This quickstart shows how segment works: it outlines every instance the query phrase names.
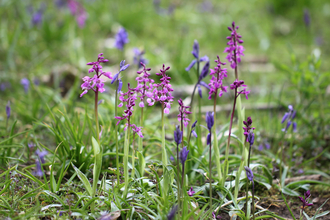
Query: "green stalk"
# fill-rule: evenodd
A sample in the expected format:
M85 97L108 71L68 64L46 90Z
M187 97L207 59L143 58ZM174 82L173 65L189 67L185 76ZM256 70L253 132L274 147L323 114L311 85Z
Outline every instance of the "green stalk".
M247 214L247 209L248 205L247 207L248 199L248 180L247 178L246 189L246 218L248 217ZM248 156L248 161L247 165L249 168L250 162L250 158L251 146L250 144ZM253 204L254 206L254 199L252 196ZM252 192L253 194L254 197L254 192ZM246 143L246 140L245 141Z
M115 134L116 150L116 166L117 170L116 168L117 179L117 183L118 187L120 183L119 174L120 174L119 171L120 170L119 165L119 157L118 140L118 126L116 122L115 129ZM117 93L118 87L118 80L116 80L116 84L115 97L115 116L119 115L118 114L117 110L118 100L118 91Z
M235 109L237 97L237 88L235 88L235 95L233 107L231 117L230 124L229 128L228 141L226 148L225 154L224 171L224 177L222 181L222 184L223 186L227 177L229 166L228 157L229 159L229 150L231 134L232 127L234 114L235 113Z
M165 135L164 118L164 103L162 103L162 109L161 107L162 115L162 154L163 172L163 178L165 178L165 174L167 166L167 158L165 142ZM164 186L166 184L163 184L163 189L162 190L163 194L163 198L166 203L167 199L167 193L168 193L166 189L168 189L168 186Z
M133 179L135 175L135 132L133 132L133 136L132 147L132 170L131 175Z
M252 206L253 220L255 220L255 207L254 192L254 181L252 181Z
M290 158L290 165L291 165L293 157L293 139L294 141L293 136L293 129L291 129L290 145L290 149L289 147L290 150L289 149L290 153L291 157Z
M181 196L180 183L180 173L181 169L180 171L179 156L179 146L177 143L177 183L178 191L177 189L178 205L178 209L180 213L181 200Z
M164 103L162 103L162 158L163 168L163 172L165 172L165 168L167 167L167 156L166 152L165 139L165 135L164 118Z
M211 137L209 138L211 139L210 143L209 150L209 183L210 193L209 191L210 197L210 210L212 207L212 169L211 162L212 156L211 151L212 143L211 143L212 140ZM211 136L211 132L210 130L210 137Z
M125 136L124 153L123 163L124 167L124 173L125 187L123 197L125 200L128 192L129 177L128 170L128 161L129 149L130 139L129 141L130 135L130 121L128 118L128 126L125 132Z
M98 143L100 146L99 130L98 114L98 87L96 87L95 98L95 104L94 113L95 117L96 129L96 134Z
M143 138L140 137L139 140L138 145L138 149L142 155L143 151ZM143 118L144 108L141 108L140 124L141 127L143 127Z
M222 179L222 174L221 170L220 157L219 147L217 142L217 138L216 125L217 127L216 118L216 107L217 91L216 92L214 96L214 129L213 127L214 135L214 150L216 161L217 170L218 174L219 182L220 183Z

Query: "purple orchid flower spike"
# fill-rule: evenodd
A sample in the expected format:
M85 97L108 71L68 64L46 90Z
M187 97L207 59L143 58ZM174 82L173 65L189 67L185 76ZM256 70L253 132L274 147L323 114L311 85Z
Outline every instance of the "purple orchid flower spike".
M193 187L192 187L187 191L189 192L187 192L189 196L193 196L195 194L195 190L194 192Z
M250 116L249 118L248 116L247 121L243 121L243 124L247 127L243 127L244 131L244 134L246 138L246 141L249 142L249 135L252 135L253 134L253 138L253 143L254 141L254 137L253 130L256 128L252 127L252 120ZM250 134L251 132L252 134ZM252 138L251 136L250 138L251 138ZM251 139L250 140L252 140L252 139Z
M125 28L121 27L116 35L115 40L115 46L117 49L122 51L124 49L125 43L126 45L129 41L128 37L128 33L126 32Z
M244 81L243 80L239 80L237 79L230 85L230 89L234 90L236 89L238 90L238 88L243 87L243 89L241 91L237 91L237 97L241 94L245 94L246 98L247 99L248 99L248 95L250 92L251 91L246 91L246 85L244 85Z
M301 200L303 207L302 205L302 209L303 211L305 207L312 206L313 204L308 202L309 197L310 199L311 193L310 195L310 190L308 190L308 191L304 193L304 197L300 197L299 195L300 202Z
M237 67L237 63L240 63L241 61L241 56L244 56L244 48L242 45L238 45L243 43L243 40L241 40L242 36L241 35L237 33L239 26L235 26L235 22L233 22L232 25L232 27L228 27L228 30L231 31L231 35L226 38L230 41L226 44L229 46L225 48L224 53L228 53L227 57L226 58L230 64L230 66L233 70L234 69Z
M75 16L77 24L78 24L79 28L83 28L85 26L85 22L87 18L87 13L85 9L81 3L79 1L75 0L68 0L67 3L69 9L72 15Z
M101 63L105 63L109 61L103 57L103 53L99 53L97 61L93 62L88 62L87 65L93 66L89 69L88 73L95 73L93 77L91 78L87 76L83 77L83 81L84 81L81 87L83 91L80 96L81 97L86 94L89 90L93 90L96 94L98 92L102 93L105 91L104 84L105 80L100 76L104 76L108 78L108 79L112 79L111 73L109 72L103 72Z
M223 94L223 92L227 92L227 86L224 86L222 81L223 81L224 78L227 77L227 69L225 68L220 67L226 64L226 63L221 62L219 56L217 56L217 60L214 61L217 63L217 66L210 70L210 74L212 77L210 80L209 87L210 91L209 92L209 99L212 99L212 95L214 95L218 93L218 90L220 90L219 92L219 96L220 98Z
M189 118L188 120L188 115L192 113L186 109L190 108L190 106L185 106L181 98L178 100L179 106L179 114L177 116L178 121L183 121L183 124L186 128L188 124L190 120Z
M157 76L161 76L160 81L162 82L158 84L154 84L155 89L152 91L153 95L146 100L149 104L149 106L153 105L157 101L163 104L165 114L169 114L173 99L174 98L171 93L173 90L172 86L170 82L171 77L168 76L166 72L171 68L169 67L165 67L164 63L161 70L160 68L160 73L156 73Z
M122 121L126 119L128 121L126 122L124 130L125 130L129 127L127 126L131 127L134 132L142 138L143 138L142 129L142 127L139 127L134 124L133 125L130 121L130 119L133 114L133 108L135 105L135 100L137 99L136 94L136 89L130 87L130 83L128 83L128 91L125 93L121 92L120 95L119 99L121 102L118 106L118 107L122 107L126 102L126 108L127 108L124 112L122 116L116 116L115 119L118 119L117 125Z
M141 62L140 65L144 68L140 71L137 71L137 74L141 75L137 77L136 76L137 85L136 89L138 94L140 94L138 96L140 99L139 107L143 108L144 106L145 108L145 98L147 98L147 102L149 103L149 106L153 104L151 101L151 99L153 99L154 80L150 78L150 73L148 72L152 69L150 68L146 68L146 66L145 64Z

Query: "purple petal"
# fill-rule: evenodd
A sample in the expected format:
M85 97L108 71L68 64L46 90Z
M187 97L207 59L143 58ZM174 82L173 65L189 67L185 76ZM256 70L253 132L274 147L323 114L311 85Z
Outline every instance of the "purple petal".
M194 59L185 70L188 71L194 66L197 61L197 60Z
M120 72L126 70L129 66L129 64L128 64L126 65L125 65L120 68Z

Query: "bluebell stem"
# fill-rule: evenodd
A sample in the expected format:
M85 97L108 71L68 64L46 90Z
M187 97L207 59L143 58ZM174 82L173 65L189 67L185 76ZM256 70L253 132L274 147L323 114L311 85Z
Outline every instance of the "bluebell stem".
M244 167L246 171L247 180L248 180L252 182L252 207L253 219L255 219L254 210L255 210L254 199L254 179L253 181L254 176L252 170L248 167L246 166ZM248 192L245 193L247 193L246 198L246 204L248 201ZM247 182L246 184L248 184L248 181ZM247 211L246 212L247 214Z
M195 40L193 45L193 49L192 52L191 52L195 59L193 60L185 70L188 71L196 64L197 64L196 74L198 80L195 85L194 88L193 92L191 96L191 101L189 106L191 106L191 112L193 107L194 99L196 89L197 87L198 91L200 97L198 100L198 107L199 109L198 114L198 118L199 124L201 121L201 101L202 93L201 86L205 86L206 85L201 83L203 78L208 74L209 70L209 58L206 56L200 58L199 53L199 45L197 40ZM199 72L200 62L204 62L203 61L207 62L204 67L202 73ZM202 145L202 141L200 136L197 139L198 145Z
M179 151L179 145L182 141L183 132L180 130L180 126L178 124L174 132L174 139L176 143L177 149L177 153L176 151L177 157L177 162L176 160L177 170L177 174L178 172L177 179L177 183L178 189L177 193L179 209L180 209L181 192L180 187L180 179L179 174L181 170L180 169L179 160L180 156Z
M210 198L210 208L212 208L212 162L211 164L212 159L211 148L212 150L211 137L212 132L211 131L214 124L214 112L207 112L206 115L206 119L207 127L209 131L209 133L207 137L207 143L209 146L209 176Z
M167 220L174 220L174 218L178 209L178 205L174 205L170 211L167 216Z
M183 191L184 189L184 185L185 169L185 163L187 159L189 151L188 149L187 151L187 147L183 147L183 148L180 153L180 159L182 166L181 182L181 187Z
M8 120L11 114L11 112L10 101L8 101L6 106L6 110L7 120Z
M246 142L249 142L250 146L249 145L248 157L247 166L245 167L246 171L248 167L249 170L250 162L251 152L252 146L254 143L254 135L253 130L256 128L252 127L252 118L250 117L248 117L246 121L243 121L243 124L247 127L243 127L244 131L244 135L245 135ZM246 208L247 210L248 193L248 184L246 184ZM251 170L252 176L253 178L253 174Z
M118 110L118 93L121 91L122 87L122 82L119 76L122 71L126 70L129 66L129 64L126 64L125 66L125 60L120 61L120 65L119 72L114 75L111 82L112 85L115 81L116 82L115 99L115 116L117 116ZM119 135L115 135L116 149L116 158L117 176L117 182L119 185L119 157L118 140L118 136ZM118 132L118 127L116 124L115 129L115 133L117 134Z
M294 110L292 105L289 105L288 107L289 111L285 113L281 121L282 125L285 122L287 122L285 128L282 129L283 133L283 139L284 137L291 125L292 125L292 131L295 132L297 131L297 126L296 122L293 121L296 115L296 111ZM282 142L281 149L281 156L280 173L280 177L282 174L282 166L284 159L284 145ZM293 139L291 137L290 153L292 154L292 141ZM291 157L292 160L292 155Z

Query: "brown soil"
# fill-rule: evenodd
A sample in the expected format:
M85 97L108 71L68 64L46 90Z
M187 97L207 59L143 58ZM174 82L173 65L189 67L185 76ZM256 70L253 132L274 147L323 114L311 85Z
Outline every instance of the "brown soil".
M293 219L283 199L278 195L274 196L271 196L263 198L256 204L262 207L277 215L289 220ZM313 200L313 206L307 207L306 206L305 211L311 218L315 214L318 208L330 197L330 193L317 197L312 196L312 200L310 202ZM299 218L301 207L301 203L298 197L287 197L286 195L286 199L296 219L298 220ZM317 214L330 210L330 198L327 203L326 203ZM230 216L225 212L221 212L223 213L217 214L221 216L220 220L231 220ZM318 218L318 220L330 220L330 213L328 215ZM318 192L312 192L312 195L318 195ZM278 219L276 218L266 218L269 219ZM307 219L304 216L303 219Z

